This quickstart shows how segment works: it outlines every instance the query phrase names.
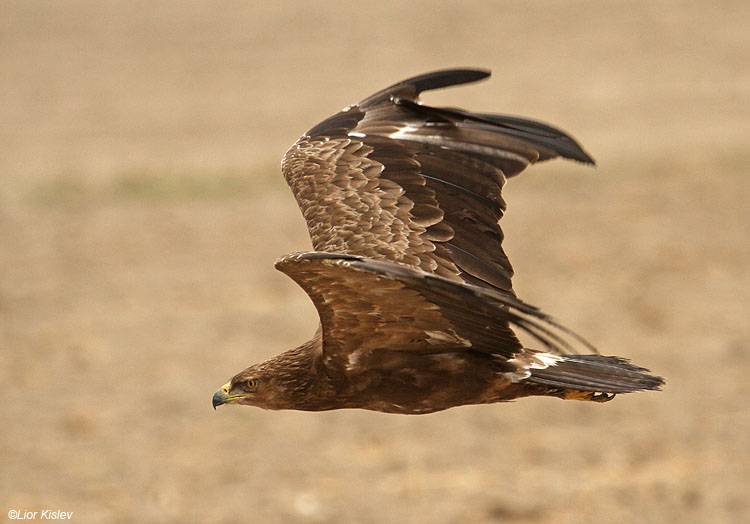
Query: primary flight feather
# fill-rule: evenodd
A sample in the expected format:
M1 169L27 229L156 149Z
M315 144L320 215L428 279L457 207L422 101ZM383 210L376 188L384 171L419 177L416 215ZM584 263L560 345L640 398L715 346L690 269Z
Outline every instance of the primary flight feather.
M658 389L664 381L622 358L599 355L585 340L516 297L510 281L514 271L502 247L503 234L498 223L506 209L501 190L507 178L517 175L530 164L559 157L593 165L591 157L567 134L548 125L522 118L427 106L418 101L423 91L481 80L491 73L474 69L451 69L416 76L382 90L328 118L305 133L285 155L281 168L307 223L314 252L291 254L278 260L275 267L290 276L307 292L318 312L321 324L311 341L240 372L213 395L213 406L231 403L274 409L322 410L357 408L404 414L428 413L466 404L492 403L533 395L603 402L620 393ZM539 346L524 347L514 330L526 331Z

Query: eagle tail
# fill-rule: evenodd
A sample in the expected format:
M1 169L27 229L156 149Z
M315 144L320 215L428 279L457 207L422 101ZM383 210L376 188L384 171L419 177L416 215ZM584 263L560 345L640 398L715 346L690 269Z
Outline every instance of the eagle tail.
M664 383L664 378L649 374L647 369L631 364L628 359L612 356L590 355L571 355L564 357L554 365L541 369L530 369L531 374L525 381L555 388L562 388L567 394L571 392L597 392L610 394L627 393L643 390L659 390ZM574 395L564 398L578 398Z

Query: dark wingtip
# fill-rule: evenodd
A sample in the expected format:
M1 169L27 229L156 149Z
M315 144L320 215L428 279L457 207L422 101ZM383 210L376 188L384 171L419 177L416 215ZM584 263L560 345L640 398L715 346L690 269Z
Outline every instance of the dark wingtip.
M403 96L414 101L421 92L451 86L474 82L488 77L492 74L488 69L468 68L454 68L450 69L439 70L408 78L379 91L360 101L359 106L364 107L390 99L394 95Z
M567 155L564 154L563 156L568 159L580 162L587 165L596 166L596 161L586 152L579 146L578 151L575 151Z
M486 69L474 68L466 68L464 69L448 69L435 71L407 79L399 83L399 85L413 85L418 95L424 91L439 89L445 87L474 82L487 78L491 75L491 71Z
M463 112L466 117L475 119L501 127L505 133L522 138L547 147L553 150L561 157L586 164L595 166L596 162L583 148L576 140L564 131L558 128L542 122L521 117L486 113L480 113L474 114Z
M580 162L587 165L596 166L596 162L594 158L581 147L577 142L573 141L575 147L570 149L567 156L563 155L568 159Z

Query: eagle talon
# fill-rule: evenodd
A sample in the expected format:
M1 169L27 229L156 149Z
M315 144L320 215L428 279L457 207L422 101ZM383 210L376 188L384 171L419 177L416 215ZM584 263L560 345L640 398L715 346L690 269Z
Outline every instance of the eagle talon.
M590 400L596 402L602 403L611 401L616 395L614 394L610 394L602 392L597 394L592 394Z
M568 400L590 401L595 402L602 403L611 401L616 395L603 392L599 393L569 389L562 392L561 398Z

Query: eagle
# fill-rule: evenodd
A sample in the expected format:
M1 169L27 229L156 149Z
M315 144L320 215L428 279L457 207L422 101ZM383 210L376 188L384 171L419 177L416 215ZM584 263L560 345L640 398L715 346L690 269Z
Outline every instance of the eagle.
M560 157L593 166L594 161L571 136L557 128L525 118L424 105L419 99L421 92L478 81L491 75L483 69L448 69L416 76L387 87L317 124L296 141L283 158L282 170L307 224L314 251L289 254L277 260L274 267L292 278L310 296L321 321L311 340L238 373L213 394L212 405L237 404L263 408L314 411L354 408L401 414L426 414L462 405L495 403L530 396L605 402L622 393L660 389L664 380L618 356L602 356L591 344L515 294L511 282L513 268L502 247L503 235L499 222L507 207L501 194L504 183L531 164ZM520 331L531 343L521 343Z

